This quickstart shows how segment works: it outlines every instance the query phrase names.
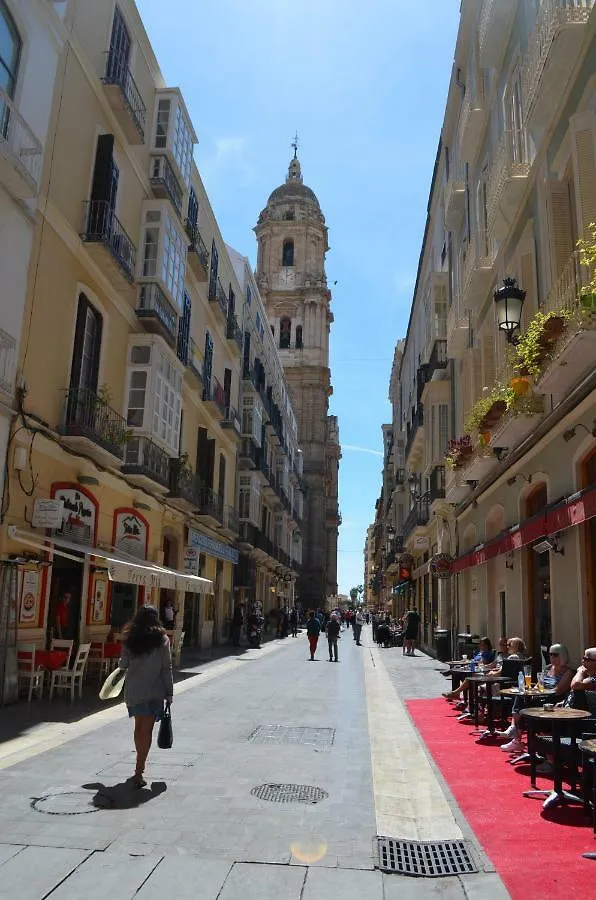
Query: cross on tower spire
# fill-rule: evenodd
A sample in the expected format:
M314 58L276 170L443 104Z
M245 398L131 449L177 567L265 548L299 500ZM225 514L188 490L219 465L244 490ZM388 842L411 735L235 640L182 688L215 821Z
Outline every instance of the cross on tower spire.
M293 142L292 141L291 146L294 150L294 159L297 159L297 154L299 143L298 137L298 133L296 132Z

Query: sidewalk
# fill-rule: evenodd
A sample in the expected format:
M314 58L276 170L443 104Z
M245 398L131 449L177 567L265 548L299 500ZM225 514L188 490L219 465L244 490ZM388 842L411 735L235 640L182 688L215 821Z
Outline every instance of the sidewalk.
M484 900L507 897L495 876L489 873L440 879L418 879L383 874L376 869L376 836L387 824L404 831L460 829L384 667L382 650L355 646L348 631L340 641L340 665L328 664L325 641L320 642L317 663L307 661L307 638L289 639L212 662L177 685L173 709L174 747L169 751L151 750L145 790L133 792L126 780L133 770L131 724L121 703L55 732L52 725L39 726L33 733L0 746L0 896L31 900L43 898L160 898L165 895L204 900L336 900L408 900L440 895L452 900L482 896ZM271 802L250 792L269 784L308 791L311 802ZM428 679L437 678L434 660L408 659L409 669L425 667ZM370 630L365 628L364 643L370 643Z

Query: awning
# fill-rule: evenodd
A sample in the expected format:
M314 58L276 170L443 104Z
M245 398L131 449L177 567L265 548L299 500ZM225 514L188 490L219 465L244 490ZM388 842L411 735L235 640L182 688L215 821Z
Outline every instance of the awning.
M60 538L47 538L39 535L21 531L14 526L9 526L8 534L11 539L46 552L52 552L82 562L80 555L105 561L109 579L116 582L132 584L148 588L162 588L185 591L191 593L214 594L213 584L211 580L188 574L146 561L132 560L124 555L73 542Z
M592 485L560 501L550 504L540 513L502 532L493 539L476 547L456 560L453 567L454 575L473 566L481 565L498 556L516 550L533 543L545 536L552 535L596 517L596 485Z

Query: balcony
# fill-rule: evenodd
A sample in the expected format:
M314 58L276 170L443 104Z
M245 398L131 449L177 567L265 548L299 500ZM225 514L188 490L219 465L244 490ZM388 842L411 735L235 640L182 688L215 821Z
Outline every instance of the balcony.
M569 75L576 61L588 32L588 26L595 0L542 0L533 32L530 37L522 71L522 99L526 120L530 128L538 127L545 129L549 127L569 82Z
M259 464L261 449L257 445L252 437L243 437L239 453L239 463L241 469L255 469Z
M463 271L461 305L467 309L475 308L481 309L485 298L495 278L494 262L495 258L494 243L490 234L485 230L480 230L472 234L463 261Z
M199 492L199 503L195 513L200 520L210 527L221 527L224 523L224 505L223 498L211 488L205 486L201 486Z
M19 200L33 198L38 194L41 176L42 156L42 146L31 130L14 103L4 89L0 85L0 182L12 196Z
M188 467L182 459L170 459L169 498L172 504L187 512L194 512L200 505L201 481Z
M109 405L107 399L86 388L72 389L65 391L65 409L64 422L58 429L66 446L78 453L84 453L103 466L119 465L124 457L125 446L129 437L126 420Z
M12 398L14 388L15 371L16 361L16 339L6 331L0 328L0 391Z
M466 187L462 167L454 167L447 182L445 190L445 225L448 231L457 231L462 223L465 211L466 195Z
M427 380L429 381L437 379L442 371L446 369L448 364L447 347L447 343L446 339L435 339L427 367Z
M423 527L428 524L430 517L430 505L429 496L426 494L415 502L404 523L403 530L404 543L417 527Z
M467 311L460 313L457 302L453 301L449 309L447 319L447 341L446 346L448 358L460 359L465 350L469 348L471 341L471 333L469 315Z
M218 278L214 289L209 289L208 299L215 309L216 313L222 322L227 324L228 316L228 298L224 289L219 279Z
M498 464L498 460L490 447L478 445L474 449L473 454L463 468L463 481L482 481Z
M431 504L437 500L445 498L445 492L446 482L445 469L444 465L438 465L433 468L430 474L429 481L429 487L428 496Z
M558 402L570 394L583 378L593 370L596 353L596 295L590 292L589 285L595 274L592 269L581 264L579 252L575 251L571 256L561 275L546 297L544 309L546 313L564 309L569 317L562 335L555 345L550 360L536 386L538 392L553 395Z
M516 10L517 0L484 0L480 16L479 27L479 64L484 69L499 69L507 46Z
M544 397L540 394L531 394L523 397L524 404L523 409L506 412L491 434L490 444L494 449L498 448L515 449L528 437L534 432L544 415Z
M522 198L526 190L531 167L526 130L522 128L517 130L506 129L503 133L490 168L487 190L487 217L489 234L500 240L505 237L518 213Z
M215 376L212 376L209 384L204 383L203 400L212 413L219 413L225 418L226 411L228 407L227 397L223 387Z
M85 201L83 205L84 209L84 229L80 237L86 244L90 254L119 290L129 291L134 284L136 260L136 247L124 229L108 203L104 201Z
M226 327L226 338L230 341L233 348L239 355L242 353L243 345L243 332L239 325L236 317L234 313L229 312Z
M330 502L328 501L326 505L326 524L339 527L342 521L339 506L336 502Z
M485 97L484 78L479 76L479 84L476 90L472 87L466 91L462 105L459 127L460 155L462 162L472 163L476 160L483 137L488 117Z
M190 371L200 383L201 389L203 386L203 378L204 356L202 352L200 351L196 342L192 337L189 337L188 346L188 353L187 357L188 361L188 367Z
M151 167L150 182L153 189L153 193L156 198L169 199L180 217L182 216L183 200L184 195L182 187L166 155L151 157L150 163Z
M139 90L127 65L127 60L113 50L106 52L106 66L105 75L102 79L109 102L127 139L130 144L143 144L146 120L146 108Z
M247 521L239 521L238 540L239 544L246 550L251 550L256 546L258 529L255 525Z
M237 410L231 406L227 406L225 410L224 418L221 420L220 425L223 429L232 431L234 437L240 440L242 438L241 425Z
M406 433L405 460L408 468L414 468L416 462L420 456L424 447L425 441L423 422L423 406L419 405L412 414L411 420L407 426Z
M457 504L464 501L469 494L472 486L466 480L462 468L448 468L446 471L445 498L447 502Z
M136 311L137 317L142 320L145 328L148 332L161 335L171 347L175 347L177 342L178 315L157 282L149 282L140 286L138 303Z
M258 391L258 377L257 372L255 366L250 364L248 360L245 360L243 366L242 374L242 378L244 382L249 384L253 387L255 391Z
M235 507L228 505L223 505L223 520L221 524L220 531L229 537L236 538L239 533L239 524L238 513Z
M129 481L142 488L163 493L168 492L170 481L170 458L162 449L147 437L137 436L127 441L124 457L124 463L121 469L122 473L127 476Z
M188 248L188 263L197 281L204 282L208 279L209 259L209 253L203 241L196 223L191 222L187 219L185 225L185 229L190 241Z

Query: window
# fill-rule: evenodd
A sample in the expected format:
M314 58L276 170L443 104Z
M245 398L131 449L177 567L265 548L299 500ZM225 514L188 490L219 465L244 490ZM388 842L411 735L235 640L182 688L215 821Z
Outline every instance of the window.
M130 428L137 428L145 432L163 446L173 456L178 456L181 421L181 401L182 379L175 365L160 349L156 344L145 344L131 347L127 400L127 423Z
M215 240L212 240L211 253L211 261L208 294L208 298L213 301L216 297L218 268L218 254Z
M297 326L295 333L295 345L296 349L303 349L303 326Z
M199 206L196 194L193 188L190 188L187 215L188 224L192 229L196 228L198 221Z
M286 349L290 348L291 334L291 320L287 317L283 317L280 322L280 332L279 345L280 349Z
M166 147L167 143L167 138L171 101L167 98L161 98L158 102L158 106L156 126L155 143L155 147L161 149Z
M282 266L294 266L294 243L292 239L287 239L283 241L282 260Z
M159 241L161 214L159 211L148 211L146 214L146 223L144 243L143 264L143 276L154 277L157 271L157 262Z
M177 453L179 441L181 401L181 377L167 358L156 350L157 359L157 370L155 374L152 433L156 436L172 450Z
M102 317L90 303L84 294L80 294L78 304L70 384L71 389L78 390L88 390L95 393L97 390L102 329Z
M261 318L260 314L257 310L256 317L256 329L262 341L264 337L264 325Z
M253 439L256 445L260 447L262 443L263 413L260 402L251 396L245 396L243 399L242 416L242 434Z
M127 415L127 426L132 427L142 428L144 420L145 399L147 390L147 385L148 373L145 371L132 371L130 376Z
M251 305L252 298L252 294L250 285L247 285L246 290L246 302L247 306Z
M173 137L173 146L172 151L181 173L186 184L189 184L192 155L192 140L190 130L180 106L177 106L176 112L175 129Z
M162 280L172 295L179 309L182 309L186 263L186 243L175 226L173 218L166 213L164 244L164 250L162 260Z
M183 312L178 323L177 352L178 357L184 365L188 365L189 357L189 342L190 334L191 312L192 304L189 296L185 291L184 298Z
M129 65L131 41L123 16L117 6L114 11L114 16L108 56L107 71L106 75L109 82L114 82L120 85L124 85Z
M14 22L4 3L0 0L0 86L12 99L14 95L21 51L22 43ZM4 119L5 112L2 117Z

